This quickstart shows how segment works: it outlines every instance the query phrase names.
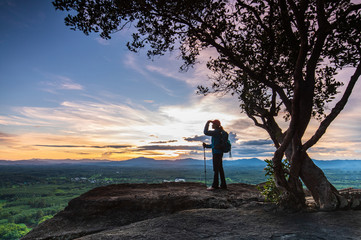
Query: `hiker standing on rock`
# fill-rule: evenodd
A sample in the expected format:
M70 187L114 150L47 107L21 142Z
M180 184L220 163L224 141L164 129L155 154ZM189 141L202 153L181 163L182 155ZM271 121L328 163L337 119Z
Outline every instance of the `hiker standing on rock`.
M223 151L217 146L220 146L222 142L222 131L224 131L219 120L209 120L205 125L204 130L204 134L212 137L211 139L211 143L210 145L205 143L203 143L203 147L206 148L212 148L213 162L213 168L214 174L213 183L211 187L207 188L207 190L211 190L218 189L219 187L219 183L218 174L220 177L221 183L220 188L224 189L228 189L227 188L223 166L222 159L223 161ZM209 130L209 124L212 123L212 128L215 130Z

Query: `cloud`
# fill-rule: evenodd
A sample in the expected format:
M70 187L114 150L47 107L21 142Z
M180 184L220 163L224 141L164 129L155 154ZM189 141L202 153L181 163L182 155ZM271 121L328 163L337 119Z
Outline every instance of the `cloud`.
M48 78L50 78L50 81L44 81L39 83L43 86L43 90L51 93L55 93L60 90L84 90L84 88L81 84L77 83L68 77L59 75L49 74L43 74Z
M241 145L254 145L258 146L263 145L269 145L273 144L272 140L265 140L262 139L258 140L253 140L244 142L243 141Z
M147 72L145 71L144 71L143 67L139 67L144 65L142 64L140 64L137 60L132 53L128 53L125 58L123 62L125 65L126 66L134 70L142 75L147 76Z
M148 125L162 120L162 116L153 116L152 112L144 108L144 107L133 104L123 104L101 103L86 101L75 102L65 101L60 106L53 108L26 107L16 108L17 112L21 114L21 118L12 117L16 120L18 120L19 124L22 122L26 125L28 125L30 121L33 125L44 127L58 126L63 131L66 129L75 133L96 133L100 134L115 131L132 132L131 127ZM11 119L7 119L7 123L11 124Z
M185 137L184 140L188 142L205 142L209 140L209 137L204 135L196 135L193 137Z
M109 158L111 158L114 156L112 155L117 155L126 153L126 151L106 151L108 152L103 152L101 155L102 158L107 158L105 159Z
M95 40L100 44L104 46L110 45L110 41L102 38L101 37L97 37Z
M229 132L229 136L228 137L230 142L232 143L237 142L238 138L236 133L232 132Z
M178 142L178 140L170 140L166 141L159 141L149 142L152 144L162 144L169 143Z
M11 130L3 131L3 135L0 134L0 143L6 143L14 149L29 149L22 155L34 156L44 150L55 152L61 150L66 150L70 152L80 154L89 152L89 157L101 157L106 152L114 159L119 159L128 157L127 153L131 153L133 158L142 155L156 156L160 158L175 157L189 155L193 157L202 156L202 146L190 145L207 141L211 138L203 135L203 128L207 120L220 119L232 143L232 157L267 157L272 156L275 149L267 133L262 129L255 127L252 121L240 112L238 100L229 96L221 98L211 95L205 97L201 96L191 95L181 104L158 103L151 106L146 102L139 100L140 104L121 96L104 93L100 95L82 95L82 99L88 98L88 100L64 101L55 107L19 107L13 108L13 113L5 116L0 116L0 123L8 129L16 127L17 131L17 136L10 137ZM361 113L358 107L352 107L340 115L335 121L322 139L310 152L311 157L317 159L332 159L359 158L361 143L360 133L361 129L359 124ZM59 83L54 89L66 88L71 89L71 82L64 79L69 85ZM176 146L169 144L178 142ZM154 145L144 145L149 142Z
M165 92L170 96L174 96L174 91L164 85L160 80L154 77L148 69L143 67L144 65L145 64L138 61L137 60L132 53L128 53L124 61L124 64L128 67L134 70L140 74L144 76L144 78L143 79L150 82L161 89Z
M347 148L334 148L318 147L314 147L308 150L310 151L307 152L314 153L333 153L342 152L347 150Z
M85 152L77 152L67 151L63 151L66 153L74 154L74 153L78 155L90 155L93 153Z
M209 136L203 135L196 135L192 137L184 137L184 140L188 142L209 142L210 138ZM229 136L228 138L232 143L237 141L238 139L236 134L232 132L229 132Z
M65 90L83 90L83 86L77 83L75 83L70 80L71 81L64 81L59 85L60 89Z
M140 155L145 154L161 156L159 151L166 151L162 155L176 157L191 151L195 152L201 150L201 146L195 146L188 143L200 140L204 141L208 138L202 135L205 122L209 119L222 119L223 126L228 126L234 122L240 117L237 111L225 106L230 99L220 99L214 96L200 97L195 97L185 104L169 105L164 104L156 108L148 108L143 105L134 103L126 99L112 97L108 99L103 95L101 99L95 96L86 101L64 101L55 107L20 107L14 108L14 114L0 117L2 123L9 128L15 125L20 129L26 129L27 135L22 141L23 145L35 147L39 150L36 154L45 150L54 152L58 149L62 149L76 153L72 149L86 148L101 157L101 149L116 148ZM229 137L235 141L238 137L238 133L231 131ZM179 142L178 146L170 146L166 144ZM144 146L145 141L156 145ZM121 158L119 151L112 156Z
M159 74L169 79L170 78L186 83L190 87L195 89L198 85L209 86L213 85L211 79L214 74L208 69L206 64L211 57L218 55L217 51L214 49L206 49L201 52L197 59L197 63L193 67L189 69L185 73L184 71L180 72L180 68L183 64L183 61L179 58L173 55L181 54L177 50L168 56L163 56L157 60L156 64L147 64L146 69L150 72Z
M227 125L226 130L230 129L232 133L236 134L236 141L248 141L255 140L255 138L267 138L269 137L266 131L265 130L255 126L252 121L244 115L240 114L239 113L239 117L232 121Z
M127 148L132 146L128 145L107 145L105 146L96 146L99 148L118 148L116 149L121 148Z
M12 134L8 134L6 133L0 132L0 142L3 138L4 139L10 138L16 136Z
M271 140L267 140L259 139L260 140L255 140L243 141L235 143L232 144L232 154L233 156L244 157L258 157L262 158L267 157L269 158L273 156L274 151L276 150Z
M186 86L194 90L193 94L194 94L197 86L200 85L211 87L212 83L210 79L214 74L205 66L210 57L218 53L212 49L206 49L201 52L198 58L198 60L194 67L185 72L179 69L183 65L183 61L178 57L180 53L176 50L168 55L165 55L155 60L157 61L143 61L148 58L144 55L143 57L135 57L134 53L128 53L124 61L124 64L144 76L145 79L166 92L170 96L174 97L177 90L170 87L169 80L175 80L179 83L185 83Z
M273 148L265 148L247 147L241 147L243 148L232 149L232 154L235 154L239 156L240 157L272 157L275 149Z
M2 145L6 145L10 146L15 144L17 141L15 140L17 136L18 135L5 133L4 132L0 132L0 142Z
M151 151L158 150L200 150L203 148L200 146L195 146L177 145L146 145L144 146L138 146L136 150L140 151L144 151L153 150Z
M35 145L33 146L43 147L60 148L117 148L115 149L122 148L128 148L132 146L128 145L110 145L98 146L78 145L45 145L47 144L43 145L39 144L40 145Z
M158 74L168 79L170 78L175 80L179 82L185 83L189 88L194 89L193 94L195 93L197 86L202 85L211 88L213 82L211 79L214 74L206 67L206 63L209 59L210 56L215 53L210 49L208 49L201 52L201 54L198 59L199 61L195 64L193 68L188 69L185 73L184 71L180 72L180 66L183 65L183 61L178 60L171 56L167 57L163 56L161 59L157 59L156 64L148 64L146 67L149 72Z

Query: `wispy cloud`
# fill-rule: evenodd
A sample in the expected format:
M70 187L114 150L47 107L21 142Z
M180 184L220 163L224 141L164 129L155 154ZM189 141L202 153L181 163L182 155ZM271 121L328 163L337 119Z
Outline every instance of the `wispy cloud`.
M110 45L110 41L102 38L100 37L95 38L95 40L100 44L105 46Z
M155 141L149 143L151 144L162 144L171 143L178 142L178 140L169 140L165 141Z
M200 150L202 149L201 146L196 146L178 145L144 145L146 146L141 146L137 147L136 151L153 150L189 150Z
M169 80L175 80L184 83L189 87L195 90L198 85L211 86L212 84L210 78L214 74L206 67L206 63L211 56L215 54L214 50L209 49L201 52L198 63L194 67L190 69L186 72L181 72L180 67L183 63L180 59L175 56L177 53L170 54L157 59L156 61L144 60L141 62L131 53L128 54L124 62L124 64L134 70L143 75L146 79L162 89L167 92L170 96L175 96L174 90L168 87L169 83ZM160 79L164 79L164 82ZM156 76L159 75L160 77Z
M113 148L117 149L124 148L128 148L132 146L128 145L101 145L97 146L81 145L44 145L38 144L40 145L35 145L33 146L43 147L60 148Z
M232 154L234 158L241 157L271 157L275 149L266 132L254 126L251 120L240 114L237 100L227 96L220 98L216 96L191 96L188 102L181 104L163 104L158 107L149 108L149 103L137 104L126 98L104 94L100 96L89 96L87 101L64 101L55 107L15 107L12 115L0 116L0 123L3 127L0 136L0 142L7 144L8 148L3 148L2 155L10 153L10 148L21 149L24 156L31 156L38 157L41 152L48 152L57 156L74 157L80 158L85 155L89 157L102 158L123 159L129 156L134 157L144 155L162 158L187 156L198 157L202 154L201 142L209 141L211 137L203 136L203 128L207 120L220 119L222 124L229 133L232 144ZM340 116L339 120L335 121L323 140L310 151L310 156L316 159L355 158L360 155L361 144L360 131L359 123L361 114L359 108L352 108ZM16 135L11 135L9 129L16 125L18 131Z
M47 81L43 81L39 83L41 84L43 90L48 92L55 93L60 90L84 90L84 88L81 84L77 83L70 78L65 76L50 74L44 74L51 80Z
M216 52L210 48L206 50L202 51L195 66L186 72L180 72L180 67L183 63L181 60L174 57L175 54L171 54L170 56L163 56L162 58L158 59L156 63L151 62L146 65L146 69L150 72L159 74L169 79L172 79L186 83L190 87L195 89L199 85L204 85L209 86L211 85L209 80L213 73L206 67L206 63L212 55L213 57Z
M17 135L13 134L11 134L0 132L0 144L4 146L11 146L15 144L16 144L16 139Z
M83 86L77 83L75 83L69 79L65 79L60 83L59 88L65 90L83 90Z
M70 149L86 148L90 150L114 148L147 154L161 154L157 151L180 151L176 154L183 154L187 152L199 150L199 143L187 144L183 136L194 136L194 133L202 134L205 121L210 117L207 103L198 100L187 105L163 105L152 110L140 104L136 104L127 100L123 103L114 103L113 99L109 101L103 98L98 100L95 96L91 101L65 101L54 107L20 107L14 108L14 115L1 116L1 123L8 128L15 125L27 133L22 135L22 143L19 147L27 145L40 149L48 149L52 151L60 150L76 152ZM224 123L235 120L237 116L231 117L227 114L219 112L217 116L225 117ZM209 103L216 101L213 97L209 97ZM166 144L179 142L177 146ZM119 156L119 150L111 156ZM165 156L169 156L170 152L166 152ZM157 141L154 141L154 136L157 136ZM143 145L147 142L153 145ZM136 146L131 150L129 146Z
M140 74L144 76L144 78L143 79L150 82L161 89L169 95L172 96L174 96L174 94L173 90L169 88L164 84L163 85L162 81L154 77L147 69L148 68L144 68L144 63L138 62L138 60L130 53L128 54L127 54L125 59L124 62L125 65L134 70Z

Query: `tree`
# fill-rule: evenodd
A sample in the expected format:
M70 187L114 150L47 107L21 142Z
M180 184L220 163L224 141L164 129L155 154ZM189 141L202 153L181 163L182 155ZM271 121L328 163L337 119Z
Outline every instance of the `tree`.
M349 0L177 0L172 1L160 0L71 0L54 0L55 9L70 11L75 10L76 15L68 15L64 22L74 30L81 30L86 34L99 31L102 38L109 39L111 34L128 26L134 28L133 40L126 45L133 52L147 46L149 58L178 48L184 63L180 69L185 70L194 65L202 51L209 48L215 49L218 54L209 59L207 66L214 74L212 89L199 85L199 93L226 92L238 97L242 111L254 121L255 125L267 131L276 148L272 161L277 186L282 193L283 205L298 209L305 206L305 198L301 182L302 180L321 209L330 210L345 206L347 202L337 191L307 154L307 150L316 144L345 106L355 84L361 73L361 30L361 4L354 4ZM320 121L319 127L310 139L305 139L305 133L312 117ZM338 71L351 66L355 71L349 79L335 80ZM335 98L343 84L347 84L341 98L329 112L326 108ZM289 180L285 176L281 161L285 157L290 161ZM279 116L283 116L288 123L287 129L280 128Z
M26 226L25 224L20 224L9 223L1 225L0 226L0 239L7 240L19 239L28 233L31 229Z

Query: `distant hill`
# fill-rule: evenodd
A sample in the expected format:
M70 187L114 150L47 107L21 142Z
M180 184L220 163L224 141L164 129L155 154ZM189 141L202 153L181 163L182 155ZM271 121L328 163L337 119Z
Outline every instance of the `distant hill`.
M350 170L361 170L361 160L332 160L326 161L314 160L314 163L319 167L322 169L331 169Z
M84 159L80 160L66 159L60 159L62 160L56 159L30 159L28 160L19 160L15 161L7 160L0 160L0 166L3 165L19 165L17 166L24 165L50 165L69 164L97 164L101 163L102 164L112 162L108 160L104 160Z
M0 165L14 165L18 166L23 165L62 165L66 164L81 165L90 165L113 166L135 167L154 168L164 168L195 167L199 167L204 166L204 160L200 160L189 158L185 159L173 160L157 160L150 158L141 157L122 161L96 160L89 159L77 160L71 160L67 159L63 160L57 160L35 159L14 161L0 160ZM228 160L224 160L224 166L237 167L260 167L262 168L266 166L265 162L259 159L255 158L250 159ZM212 160L207 160L206 163L208 167L212 164Z
M204 166L204 160L199 160L190 158L175 160L156 160L151 158L140 157L123 161L98 160L92 159L73 160L71 159L56 160L46 159L34 159L14 161L4 160L0 160L0 165L14 166L29 165L35 166L40 165L68 165L70 164L77 165L122 166L127 167L162 168L179 168L200 167ZM361 171L361 160L330 160L328 161L314 160L315 164L322 169L335 169L351 171L352 170ZM262 169L267 165L264 161L257 158L251 158L247 159L229 160L224 160L224 167L235 167L258 168ZM212 160L210 159L206 161L207 166L212 166Z
M125 161L119 162L115 162L119 165L137 167L187 167L204 166L204 160L200 160L189 158L185 159L173 160L156 160L149 158L136 158ZM228 160L224 160L224 167L230 166L239 167L263 167L267 166L265 162L259 159L255 158L250 159ZM212 160L207 160L206 163L208 166L212 164Z

